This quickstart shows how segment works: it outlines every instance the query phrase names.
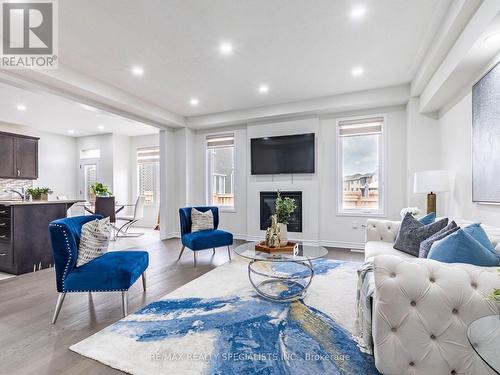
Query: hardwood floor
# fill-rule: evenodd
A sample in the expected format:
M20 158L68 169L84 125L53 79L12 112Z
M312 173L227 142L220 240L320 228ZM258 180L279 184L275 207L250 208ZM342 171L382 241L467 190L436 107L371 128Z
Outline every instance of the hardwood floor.
M54 269L47 269L0 281L0 374L73 374L121 374L121 372L71 352L68 347L91 335L121 318L121 293L68 293L56 325L50 324L57 297ZM181 247L178 239L156 241L136 247L147 250L150 255L150 265L147 272L147 291L143 293L140 278L129 291L129 311L132 312L156 300L197 277L228 261L226 248L219 248L213 256L211 250L203 251L198 257L198 267L194 269L192 251L186 250L178 263L177 258ZM341 249L330 249L327 258L362 261L363 254Z

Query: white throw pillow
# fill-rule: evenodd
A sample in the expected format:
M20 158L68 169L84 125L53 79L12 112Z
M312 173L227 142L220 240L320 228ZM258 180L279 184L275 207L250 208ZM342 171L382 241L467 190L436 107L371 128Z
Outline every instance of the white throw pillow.
M102 255L107 252L111 229L110 218L108 217L100 220L96 219L87 223L82 226L80 242L76 267L81 266Z
M191 220L192 224L191 228L191 232L195 232L205 230L210 230L214 229L213 213L211 209L205 212L200 211L195 208L192 208L191 213Z

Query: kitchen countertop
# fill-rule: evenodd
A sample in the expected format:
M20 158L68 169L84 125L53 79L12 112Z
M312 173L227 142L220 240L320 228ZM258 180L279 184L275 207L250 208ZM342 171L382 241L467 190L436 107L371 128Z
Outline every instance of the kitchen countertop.
M85 202L85 200L77 199L67 199L65 200L60 200L38 201L33 201L11 200L0 200L0 206L2 205L6 206L21 205L34 205L55 204L73 204L79 202Z

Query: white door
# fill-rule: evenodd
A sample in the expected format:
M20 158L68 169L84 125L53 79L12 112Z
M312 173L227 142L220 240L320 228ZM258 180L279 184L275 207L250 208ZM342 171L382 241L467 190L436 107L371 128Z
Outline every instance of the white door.
M91 194L91 186L97 182L99 159L84 159L80 161L79 184L79 191L80 199L83 199L89 202Z

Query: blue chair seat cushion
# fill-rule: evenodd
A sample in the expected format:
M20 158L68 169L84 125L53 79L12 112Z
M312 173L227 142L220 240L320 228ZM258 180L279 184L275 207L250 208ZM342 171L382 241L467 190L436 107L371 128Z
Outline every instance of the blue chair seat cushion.
M204 230L192 233L186 234L182 236L182 242L185 246L194 251L225 246L233 245L233 236L231 233L221 230Z
M64 282L63 292L92 291L111 291L128 290L145 270L147 269L149 261L148 253L144 251L111 251L79 267L74 268L67 276Z

